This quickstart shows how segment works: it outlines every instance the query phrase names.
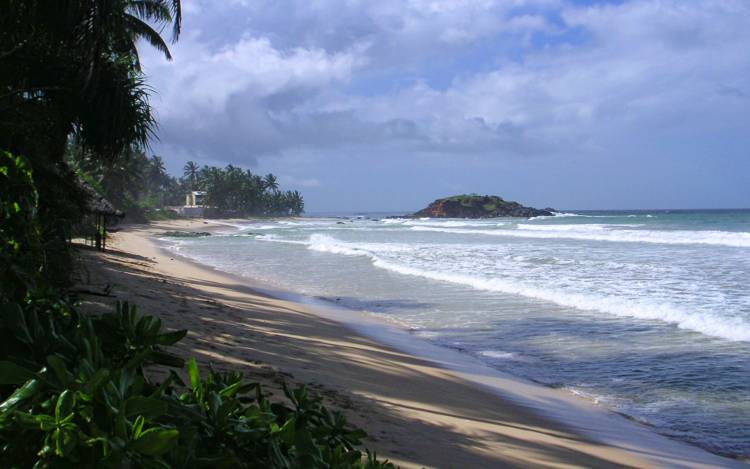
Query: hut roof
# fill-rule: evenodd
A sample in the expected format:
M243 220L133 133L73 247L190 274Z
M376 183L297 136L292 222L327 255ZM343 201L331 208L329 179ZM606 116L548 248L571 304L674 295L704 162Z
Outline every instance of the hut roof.
M89 212L96 214L110 216L123 217L124 213L118 210L89 183L79 178L78 183L79 187L87 197L86 208Z

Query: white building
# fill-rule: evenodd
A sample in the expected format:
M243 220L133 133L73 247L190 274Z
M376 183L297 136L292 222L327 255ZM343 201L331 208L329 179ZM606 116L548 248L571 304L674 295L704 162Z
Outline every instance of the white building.
M190 191L186 196L186 200L185 207L203 207L204 205L206 193L205 191Z

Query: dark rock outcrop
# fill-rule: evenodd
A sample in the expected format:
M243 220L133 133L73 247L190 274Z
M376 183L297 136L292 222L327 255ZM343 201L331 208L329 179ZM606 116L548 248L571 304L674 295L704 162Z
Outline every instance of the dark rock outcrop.
M427 207L413 214L412 217L449 218L483 218L506 217L524 217L549 216L554 214L553 208L543 210L525 206L513 201L508 201L496 196L459 195L450 197L438 199L433 202Z
M183 231L167 231L162 233L162 236L170 237L189 238L193 238L211 236L211 233L207 232Z

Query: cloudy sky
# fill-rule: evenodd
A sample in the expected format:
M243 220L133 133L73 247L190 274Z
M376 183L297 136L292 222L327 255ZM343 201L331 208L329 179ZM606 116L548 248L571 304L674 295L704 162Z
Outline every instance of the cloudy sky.
M489 193L530 204L568 209L750 207L750 0L687 0L580 1L566 0L360 0L184 0L183 36L171 49L175 59L169 63L144 47L142 60L155 94L152 99L161 127L153 150L164 157L172 174L181 174L185 160L218 165L232 164L278 175L285 188L297 188L305 195L308 212L351 211L399 211L419 208L436 197L466 192Z

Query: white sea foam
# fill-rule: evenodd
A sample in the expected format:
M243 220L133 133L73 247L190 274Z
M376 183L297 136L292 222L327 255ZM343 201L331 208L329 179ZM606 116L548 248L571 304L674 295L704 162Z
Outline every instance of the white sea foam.
M501 278L488 277L480 274L484 271L479 264L473 264L471 269L456 263L456 259L446 258L444 253L435 252L436 246L390 243L345 242L324 234L313 234L307 241L284 239L268 235L255 237L262 240L307 246L310 250L348 256L361 256L369 258L374 266L402 274L468 286L482 290L523 296L585 311L597 311L619 316L661 321L674 324L681 328L731 340L750 341L750 322L719 311L713 313L709 310L671 303L668 298L652 297L623 290L603 291L599 294L581 293L575 282L569 289L558 288L541 279L549 273L524 280L524 275ZM479 258L476 253L485 252L489 246L475 245L466 253L475 263ZM529 257L509 254L507 258L513 262L526 262ZM609 260L606 267L612 270L623 266ZM470 245L451 245L452 250L468 249ZM554 264L560 265L565 263L556 258ZM635 283L633 292L638 292L639 285ZM412 227L412 229L428 229L428 227ZM418 252L427 257L419 258ZM633 267L643 269L649 266ZM455 230L461 232L470 230Z
M617 218L619 215L594 215L574 213L558 212L554 212L553 216L543 216L531 217L530 220L541 219L560 218L571 217L594 218ZM624 216L628 218L644 217L649 218L653 218L654 216L650 214L629 214Z
M750 341L750 324L740 319L709 314L682 311L672 305L655 303L631 298L620 298L612 296L604 297L566 292L558 290L528 286L507 280L483 278L461 274L431 271L396 264L375 258L373 265L404 274L465 285L478 289L518 295L552 302L560 305L588 311L599 311L619 316L661 321L677 325L678 327L712 336L738 341Z
M286 239L282 238L277 235L273 234L266 234L264 235L256 235L254 239L258 240L286 244L305 245L310 244L304 241Z
M327 235L315 234L310 237L308 245L309 249L317 251L351 256L368 255L366 251L352 247L348 247L346 243L342 243Z
M223 221L214 220L213 219L212 224L218 225L227 226L235 228L239 230L246 228L249 225L245 224L242 224Z
M365 256L370 258L374 266L402 274L468 286L476 289L523 296L585 311L597 311L619 316L661 321L676 325L680 328L735 341L750 341L750 323L739 318L703 312L691 312L666 302L627 296L585 294L528 284L516 280L493 278L441 270L428 269L406 264L403 258L398 261L383 258L378 249L388 244L347 243L326 235L311 235L308 245L311 250L350 256ZM408 246L393 246L392 251L404 251Z
M353 256L372 256L372 252L387 253L398 253L411 252L415 248L411 245L392 243L349 243L340 241L328 235L320 234L314 234L310 236L309 241L301 243L308 245L310 250Z
M487 350L485 351L480 351L479 355L490 358L504 360L517 360L518 358L517 354L513 352L509 352L498 350Z
M227 236L252 236L254 235L253 231L265 231L280 228L276 225L246 225L241 228L235 231L221 232L220 235Z
M517 224L517 229L536 231L576 231L580 232L597 231L626 228L635 228L645 226L641 224L564 224L546 225L524 224Z
M508 224L505 222L499 222L476 220L478 221L449 220L445 220L429 218L421 218L416 220L412 219L385 219L381 222L388 225L418 226L449 227L486 226L484 227L501 226Z
M750 233L744 232L710 231L665 230L661 231L653 230L605 230L595 227L588 232L577 230L561 229L545 231L526 229L500 229L494 230L460 229L415 226L410 229L417 231L432 231L459 234L472 234L509 237L549 239L568 239L615 242L690 245L692 244L750 248Z
M404 225L411 226L424 226L447 227L454 227L477 226L501 226L505 223L488 223L476 222L454 221L451 220L441 221L436 220L430 221L417 220L419 221L408 221L404 223Z

